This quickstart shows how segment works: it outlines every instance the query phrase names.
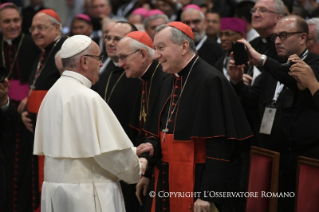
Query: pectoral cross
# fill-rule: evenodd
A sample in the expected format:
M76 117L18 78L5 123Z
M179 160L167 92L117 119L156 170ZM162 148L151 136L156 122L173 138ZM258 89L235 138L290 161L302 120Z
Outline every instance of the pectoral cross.
M141 116L142 116L145 124L146 120L147 115L145 111L145 107L143 105L143 108Z
M169 130L167 127L167 126L166 124L166 128L161 131L165 134L163 134L162 142L164 142L166 132L167 134Z

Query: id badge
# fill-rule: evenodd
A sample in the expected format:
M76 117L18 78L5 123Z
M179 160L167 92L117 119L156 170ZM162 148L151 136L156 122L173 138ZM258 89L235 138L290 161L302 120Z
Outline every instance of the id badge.
M260 129L260 133L265 134L266 134L270 135L273 124L275 117L276 112L276 108L272 107L266 107L265 110L262 120Z

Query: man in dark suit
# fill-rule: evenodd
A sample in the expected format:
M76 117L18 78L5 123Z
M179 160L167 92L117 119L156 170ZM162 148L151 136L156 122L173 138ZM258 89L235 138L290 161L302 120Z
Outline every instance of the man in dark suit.
M1 178L0 185L0 211L4 211L4 204L6 200L6 192L7 188L6 181L6 177L5 173L6 167L5 161L3 155L3 151L2 147L4 142L7 140L3 140L3 134L6 133L10 133L14 132L15 126L17 124L18 118L18 113L16 109L12 103L10 103L10 101L8 97L8 81L6 78L4 81L0 83L0 180Z

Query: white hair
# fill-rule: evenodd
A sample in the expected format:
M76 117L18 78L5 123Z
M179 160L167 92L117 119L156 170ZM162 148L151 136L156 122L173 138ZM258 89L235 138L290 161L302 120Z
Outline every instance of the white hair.
M140 42L132 38L128 37L129 41L130 40L129 44L132 50L133 49L142 49L142 48L146 49L147 53L148 53L148 57L153 59L154 58L155 50L148 46L143 43Z
M53 25L58 24L59 24L60 31L62 34L62 25L58 20L53 17L49 15L48 16L50 20Z
M203 22L205 20L205 16L203 12L193 8L188 8L182 12L181 17L180 17L183 22L183 14L187 11L198 11L200 13L201 19Z
M309 25L307 26L311 25L315 25L315 31L314 35L315 41L317 44L319 41L319 18L312 18L307 20L306 19L306 23Z

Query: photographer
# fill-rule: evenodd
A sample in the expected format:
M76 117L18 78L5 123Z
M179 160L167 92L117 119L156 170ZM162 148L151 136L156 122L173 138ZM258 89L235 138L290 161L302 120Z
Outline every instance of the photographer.
M18 119L18 113L15 107L11 104L9 99L8 96L8 81L9 80L5 79L0 83L0 108L1 106L0 113L0 180L1 178L0 185L0 211L3 211L4 203L6 199L6 189L5 168L6 170L5 161L3 155L3 143L6 142L3 138L3 134L12 132L15 127L16 123ZM2 76L1 72L0 75Z
M319 78L319 56L311 53L307 50L308 27L304 19L297 16L288 16L281 19L277 24L271 37L275 43L277 54L282 61L277 61L255 51L247 41L243 40L237 41L245 44L248 50L250 56L249 65L258 65L263 66L265 70L256 80L253 86L249 87L244 84L242 80L244 65L236 66L234 60L230 60L229 73L232 83L238 95L245 110L258 109L258 116L256 121L261 124L259 135L261 139L259 145L260 147L280 152L280 167L279 192L295 192L296 161L298 156L303 156L315 158L319 158L319 135L317 129L319 122L319 112L312 111L300 94L295 78L291 77L288 73L291 65L297 57L288 57L295 54L311 68L318 80ZM278 201L279 210L293 211L293 198L280 198ZM280 62L287 63L282 65Z

